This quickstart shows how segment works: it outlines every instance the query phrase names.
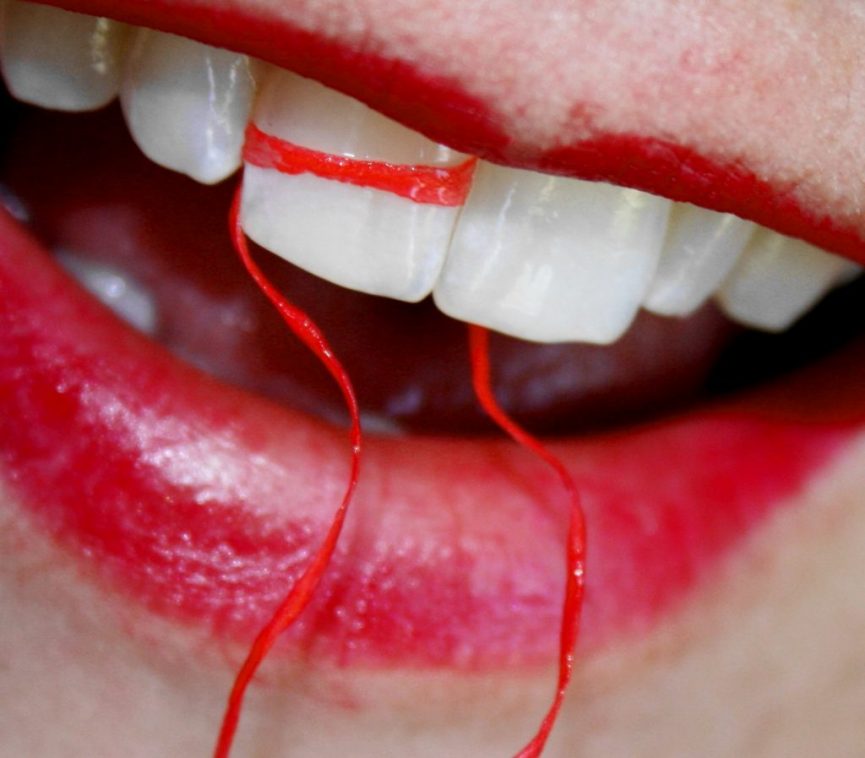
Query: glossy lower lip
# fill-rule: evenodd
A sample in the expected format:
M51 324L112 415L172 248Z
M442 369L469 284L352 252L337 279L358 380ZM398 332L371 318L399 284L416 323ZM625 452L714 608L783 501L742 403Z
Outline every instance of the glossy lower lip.
M0 221L0 455L8 484L37 520L66 546L97 565L107 583L158 613L204 627L220 638L247 640L265 620L321 536L343 488L348 459L343 433L218 383L183 364L116 322L67 280L15 221L3 214ZM545 468L506 442L413 439L370 439L358 499L326 584L289 638L343 664L416 665L474 669L548 661L555 651L560 611L566 502ZM627 433L565 442L556 447L581 486L590 530L583 649L651 622L705 575L712 565L843 449L865 420L861 344L828 364L769 393Z
M721 162L682 144L632 133L596 133L591 138L549 149L524 143L502 129L491 105L470 96L451 80L421 72L410 63L363 52L295 26L279 13L279 4L263 1L239 8L220 8L218 0L66 0L39 0L50 4L173 32L218 46L239 50L319 80L360 99L401 122L459 150L502 163L624 185L715 210L733 213L782 233L805 240L825 250L865 263L865 242L860 229L802 201L791 191L789 180L762 178L741 160Z

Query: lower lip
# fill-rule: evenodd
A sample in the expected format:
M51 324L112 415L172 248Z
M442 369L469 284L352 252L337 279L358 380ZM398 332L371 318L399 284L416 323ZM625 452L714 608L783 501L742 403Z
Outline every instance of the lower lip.
M63 545L97 566L108 584L154 612L204 627L216 637L246 640L260 628L316 546L341 495L349 463L344 433L206 377L115 321L68 280L15 220L4 213L0 217L0 298L0 457L8 485L34 518ZM343 663L419 665L478 669L548 662L554 654L562 599L567 503L546 468L503 440L409 439L369 439L358 498L324 586L286 640ZM773 389L628 432L560 442L555 449L578 480L585 506L589 543L583 650L649 624L709 573L710 568L844 449L865 421L861 344L826 364Z

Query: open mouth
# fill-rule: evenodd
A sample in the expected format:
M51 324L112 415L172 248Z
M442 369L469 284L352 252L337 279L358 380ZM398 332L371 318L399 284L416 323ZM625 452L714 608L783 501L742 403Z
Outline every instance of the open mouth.
M800 237L833 241L832 253L749 221L644 192L488 163L473 164L468 193L422 199L348 178L352 161L288 174L255 163L244 149L248 123L315 155L423 166L445 187L468 158L307 79L200 43L40 6L11 3L6 9L1 63L11 92L53 110L93 110L120 94L123 113L145 159L128 136L119 108L73 116L6 102L15 115L4 127L2 249L2 458L9 486L63 546L96 566L106 582L154 612L244 642L261 626L318 543L341 491L347 465L340 402L322 371L292 342L240 270L225 230L233 174L246 159L242 220L262 263L277 284L320 320L355 380L370 435L358 499L331 568L310 608L286 636L286 655L312 654L341 665L485 670L549 665L560 625L565 505L549 472L494 434L472 398L462 320L496 329L492 356L502 401L517 418L547 437L580 486L590 538L581 654L649 625L707 576L712 566L837 455L862 425L863 356L855 305L862 292L849 224L815 222ZM468 129L458 147L519 164L497 140ZM773 226L786 232L805 229L809 214L787 210ZM750 219L766 222L782 203L769 199ZM70 281L66 271L97 296L101 305ZM551 148L526 163L553 162Z

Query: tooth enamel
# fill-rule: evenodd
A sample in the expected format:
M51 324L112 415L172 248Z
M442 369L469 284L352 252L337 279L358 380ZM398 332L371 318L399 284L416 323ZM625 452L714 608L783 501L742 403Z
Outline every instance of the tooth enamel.
M248 58L173 35L143 30L138 33L132 48L121 92L121 100L129 129L140 148L154 162L190 176L200 182L210 184L226 178L240 166L240 155L254 90Z
M11 189L0 182L0 206L14 218L23 224L27 225L31 223L31 216L29 208L22 201Z
M476 174L473 188L456 228L445 266L433 293L439 309L452 316L537 342L578 341L606 344L615 341L630 325L650 284L663 241L670 201L639 191L481 164Z
M721 307L732 319L768 331L780 331L786 329L801 315L809 309L832 287L849 279L860 268L849 261L827 253L808 244L759 227L716 296Z
M372 294L383 295L411 302L420 300L430 292L440 270L459 208L420 203L382 190L343 183L307 173L289 175L251 165L245 165L241 223L247 235L262 246L298 266L336 284ZM253 122L263 131L308 149L361 159L407 165L452 166L466 158L380 115L360 103L313 82L282 71L275 71L266 79L255 105Z
M439 308L449 315L532 341L612 343L627 330L640 306L663 316L688 316L712 296L731 319L766 331L783 331L831 289L860 274L861 266L739 219L627 189L480 163L465 208L419 203L390 192L305 173L287 174L253 165L245 166L241 216L244 231L260 245L322 278L352 289L414 302L432 293ZM11 93L20 100L56 110L91 110L107 104L119 93L131 133L149 159L205 183L219 182L240 167L245 130L256 93L251 63L246 57L178 37L142 29L133 32L118 22L18 0L0 0L0 68ZM254 121L261 130L306 149L338 156L410 166L451 167L467 158L411 131L347 97L288 72L271 69L254 106ZM121 316L146 333L156 329L155 309L148 294L119 274L66 256L63 264Z
M57 254L57 260L66 271L87 290L119 317L141 332L150 336L155 335L158 321L155 302L152 296L139 284L123 273L103 264L98 264L68 252L62 252Z
M0 52L0 66L8 88L17 99L46 108L69 111L84 111L102 107L115 97L119 88L123 55L128 31L125 26L105 19L13 0L5 7Z
M653 282L644 304L646 309L661 315L689 315L702 305L721 284L735 263L754 231L754 225L730 214L723 214L699 208L689 204L675 203L672 210L666 238Z

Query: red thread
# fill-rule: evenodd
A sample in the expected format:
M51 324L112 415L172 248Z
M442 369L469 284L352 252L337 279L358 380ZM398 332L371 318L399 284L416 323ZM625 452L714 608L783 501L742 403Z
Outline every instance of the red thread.
M463 205L469 192L477 160L474 156L452 167L438 167L423 165L405 165L359 159L316 151L300 146L266 133L250 122L246 130L243 158L246 163L265 169L274 169L284 174L293 175L308 173L327 179L386 191L409 199L418 203L452 207Z
M578 637L584 590L586 526L578 489L572 477L559 459L509 417L495 399L490 380L489 333L484 327L468 324L469 344L474 390L484 410L511 438L547 463L558 474L571 502L566 554L567 576L560 635L559 672L556 692L552 703L535 735L518 754L516 758L536 758L541 753L555 722L572 675L576 642Z
M236 190L229 217L230 234L236 250L247 271L297 337L319 358L340 388L351 417L350 438L352 448L350 481L323 541L312 560L253 643L235 679L225 711L213 758L228 758L235 735L245 693L253 676L281 633L293 623L309 603L331 559L357 484L360 464L361 432L358 406L349 377L323 335L311 319L276 290L253 261L240 222L242 181ZM558 475L571 501L570 517L567 540L567 576L560 635L559 671L556 694L533 739L517 754L517 758L537 758L543 750L558 715L573 672L574 652L579 632L584 587L586 527L576 484L560 460L514 421L500 407L491 388L487 329L469 324L470 359L475 393L487 414L518 443L547 463ZM264 133L250 123L247 129L244 159L247 163L289 174L309 172L330 179L387 190L421 203L462 205L470 187L476 158L452 168L435 168L427 166L400 166L325 154L303 148Z
M349 377L322 333L307 314L292 304L275 289L252 259L240 222L239 214L242 186L242 181L236 190L229 217L230 233L237 252L248 272L258 286L273 304L289 328L319 359L337 383L343 395L351 420L349 434L352 452L349 482L340 505L334 515L327 533L311 561L271 618L259 633L235 679L227 704L213 758L228 758L239 719L243 699L247 688L259 666L282 632L294 622L310 601L331 559L358 481L361 451L361 431L358 406Z

